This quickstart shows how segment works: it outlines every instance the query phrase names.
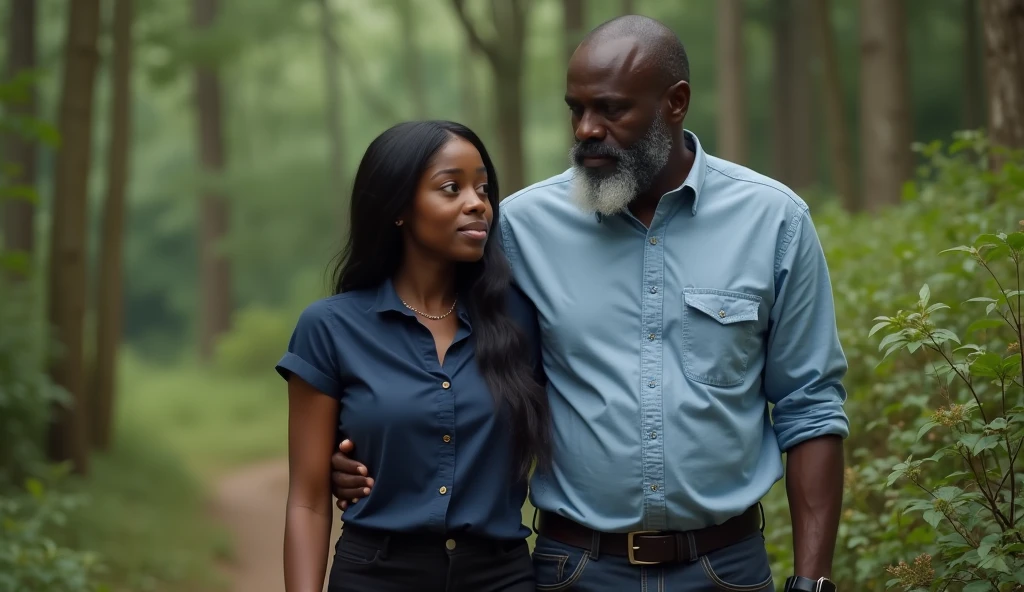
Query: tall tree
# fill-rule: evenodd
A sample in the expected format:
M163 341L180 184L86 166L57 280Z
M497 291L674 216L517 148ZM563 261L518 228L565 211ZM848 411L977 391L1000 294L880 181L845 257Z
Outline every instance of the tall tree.
M427 93L423 83L422 72L419 56L419 50L416 32L416 23L415 4L413 0L396 0L396 8L398 12L400 26L403 57L402 64L407 85L412 117L416 119L424 119L427 115Z
M7 48L7 78L12 79L21 73L34 70L36 61L36 0L11 0L8 17ZM2 214L4 243L5 250L30 256L34 249L34 204L28 199L5 200ZM8 134L5 139L3 164L14 167L15 172L10 180L13 184L36 186L37 158L35 146L30 139ZM24 100L8 103L9 112L14 116L31 118L36 116L37 100L33 84L27 90Z
M491 65L495 89L497 133L501 141L503 170L502 191L507 195L525 186L525 169L523 141L524 116L523 93L524 51L526 32L526 12L531 0L490 0L490 13L497 36L488 38L481 32L468 13L465 0L452 0L455 11L470 41Z
M100 0L78 0L69 3L58 126L63 143L56 154L48 290L48 320L55 330L60 349L49 366L53 382L70 394L71 406L56 406L49 430L48 451L51 459L57 461L71 460L74 472L87 474L89 445L88 430L89 406L84 382L83 333L86 298L87 191L90 168L95 77L98 60L97 41L100 23Z
M984 125L985 78L984 74L985 64L981 54L981 42L979 32L978 4L977 0L962 0L963 16L962 22L963 32L963 77L962 84L964 104L963 125L965 129L978 129Z
M981 3L985 45L985 58L988 86L988 124L990 139L993 144L1012 149L1024 149L1024 0L987 0ZM1002 166L1002 157L994 158L991 166L998 168Z
M90 433L93 445L100 450L108 450L112 437L118 352L122 335L122 259L125 198L129 167L132 107L131 93L132 33L134 0L115 0L113 24L113 60L111 76L110 143L107 159L107 193L103 209L102 229L97 291L97 337L95 369L91 394L93 412Z
M716 20L717 26L716 48L717 52L718 96L720 106L717 124L718 130L718 152L721 157L740 164L746 164L748 157L748 141L746 112L745 66L743 36L743 0L718 0L716 4L717 12Z
M584 32L585 21L584 10L584 0L562 0L563 14L563 24L564 30L563 37L566 63L570 59L582 39Z
M860 89L861 155L863 203L871 211L900 201L903 183L910 178L912 171L911 143L912 139L909 93L906 5L904 0L860 0L860 50L861 54Z
M798 190L805 188L814 182L814 164L813 141L811 120L813 111L810 58L812 53L810 45L811 33L809 20L807 16L809 8L807 0L775 0L774 23L775 93L773 140L774 169L779 180Z
M339 48L333 32L335 19L328 0L319 0L321 32L324 60L325 111L329 144L330 168L332 183L332 190L336 197L343 195L344 178L343 146L340 113L341 103L339 85Z
M809 12L817 53L821 58L821 78L825 116L825 125L828 138L830 167L835 188L847 211L854 212L859 211L861 206L859 196L855 189L851 153L852 139L847 121L846 107L840 73L840 65L831 14L831 0L814 0L809 3Z
M230 329L233 303L231 266L229 260L219 249L229 230L229 205L223 193L206 185L200 198L199 219L200 306L199 325L199 356L202 361L208 361L212 356L217 338ZM211 60L196 64L195 76L195 106L198 117L198 144L201 168L207 175L216 175L223 172L226 162L222 112L222 94L217 65ZM218 0L193 0L193 26L200 32L208 30L216 21L218 10Z

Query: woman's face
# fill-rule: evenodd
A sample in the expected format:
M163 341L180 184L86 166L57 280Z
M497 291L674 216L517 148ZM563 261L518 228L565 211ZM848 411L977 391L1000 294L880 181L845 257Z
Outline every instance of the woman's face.
M410 212L402 218L407 240L436 257L457 262L475 262L483 257L485 244L489 238L493 213L488 197L488 176L479 152L470 142L458 137L454 137L438 151L420 179Z

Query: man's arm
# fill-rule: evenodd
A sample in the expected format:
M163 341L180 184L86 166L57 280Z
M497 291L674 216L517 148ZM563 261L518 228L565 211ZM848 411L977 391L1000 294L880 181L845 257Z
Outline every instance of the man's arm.
M841 382L847 370L847 363L839 342L829 276L823 252L807 211L795 216L787 235L792 237L782 245L775 272L777 296L772 311L765 372L765 392L773 405L773 421L780 447L787 455L787 489L793 528L795 575L816 579L830 576L842 502L843 482L843 440L850 432L843 406L847 395Z

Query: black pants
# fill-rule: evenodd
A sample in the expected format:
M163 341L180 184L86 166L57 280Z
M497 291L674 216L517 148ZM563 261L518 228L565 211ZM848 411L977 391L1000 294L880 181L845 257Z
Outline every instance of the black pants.
M523 540L503 541L465 536L418 535L378 533L346 527L338 541L328 584L328 592L535 592L534 573L527 543Z

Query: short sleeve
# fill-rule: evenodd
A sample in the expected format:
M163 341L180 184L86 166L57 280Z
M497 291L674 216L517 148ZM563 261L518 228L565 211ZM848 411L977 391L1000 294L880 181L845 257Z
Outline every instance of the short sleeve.
M323 299L310 305L301 313L288 344L287 350L274 369L287 381L294 374L325 394L339 400L341 394L337 358L332 319L333 311L328 302Z

